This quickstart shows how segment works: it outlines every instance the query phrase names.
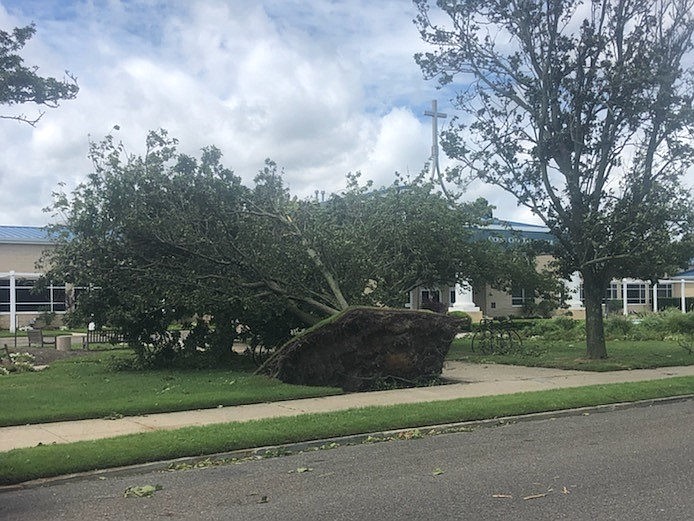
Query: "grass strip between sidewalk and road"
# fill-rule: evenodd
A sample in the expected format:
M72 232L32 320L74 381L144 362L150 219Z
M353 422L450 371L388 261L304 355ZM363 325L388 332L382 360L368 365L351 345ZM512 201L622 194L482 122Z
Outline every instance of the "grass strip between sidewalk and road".
M694 394L694 377L674 377L668 379L639 382L602 385L423 403L361 408L338 412L307 414L297 416L220 424L122 436L100 440L17 449L0 454L0 485L16 484L35 479L190 456L201 456L237 450L357 434L517 415L573 408Z

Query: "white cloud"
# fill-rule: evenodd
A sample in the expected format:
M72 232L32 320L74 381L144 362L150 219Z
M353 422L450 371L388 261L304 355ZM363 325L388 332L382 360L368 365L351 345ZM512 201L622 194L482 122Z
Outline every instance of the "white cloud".
M51 189L62 179L72 186L88 172L87 135L99 140L116 123L122 128L118 134L131 152L141 152L147 130L164 127L181 140L181 148L192 153L209 143L221 147L228 164L249 181L268 155L284 166L291 189L305 195L317 188L329 190L341 188L346 171L362 169L385 181L387 172L406 169L417 158L405 157L411 146L393 150L403 129L390 127L398 113L389 97L407 84L416 73L402 31L410 30L409 15L395 19L403 2L354 3L312 2L251 2L242 1L168 2L168 9L154 15L152 2L71 2L73 16L53 16L44 2L7 3L18 16L11 17L5 9L0 10L3 26L21 25L35 19L39 31L24 52L27 62L40 64L42 74L61 74L61 67L69 67L80 79L81 90L77 99L49 112L35 131L12 123L0 123L0 136L10 152L0 159L0 178L4 184L0 200L0 223L42 223L47 218L37 210L49 203ZM380 107L375 113L366 108Z
M78 76L80 91L77 98L47 112L36 129L0 119L0 137L4 150L0 157L0 224L44 224L49 218L39 210L50 203L50 192L63 180L70 189L91 170L87 156L89 139L99 140L117 124L121 129L117 134L131 153L142 153L147 131L163 127L180 140L180 150L196 155L201 147L212 144L223 150L226 164L249 182L268 156L284 167L288 183L295 194L311 195L316 189L330 191L342 189L346 172L358 170L378 184L390 184L394 171L418 173L430 155L430 120L422 114L432 98L439 97L440 108L451 116L448 91L436 92L434 82L424 81L412 55L422 48L412 19L416 10L407 0L354 0L337 2L325 0L201 0L197 1L111 0L81 0L54 2L47 0L0 0L0 27L6 29L36 21L37 33L23 53L27 63L38 65L40 74L61 76L66 68ZM500 209L496 213L505 218L529 218L506 196L490 186L473 185L469 197L485 196ZM21 107L26 114L36 110L34 106Z
M361 167L366 177L373 179L378 184L389 184L393 179L394 172L417 175L424 167L431 149L430 142L430 133L425 123L420 122L409 109L397 107L380 119L379 126L372 146L369 151L365 161Z

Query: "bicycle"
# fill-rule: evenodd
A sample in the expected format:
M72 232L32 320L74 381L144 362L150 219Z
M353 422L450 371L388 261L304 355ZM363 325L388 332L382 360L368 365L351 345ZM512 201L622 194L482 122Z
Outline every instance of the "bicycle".
M518 332L514 329L511 319L507 318L484 318L480 322L478 331L473 336L471 344L471 349L474 353L477 350L483 354L506 354L514 351L522 347L522 340Z

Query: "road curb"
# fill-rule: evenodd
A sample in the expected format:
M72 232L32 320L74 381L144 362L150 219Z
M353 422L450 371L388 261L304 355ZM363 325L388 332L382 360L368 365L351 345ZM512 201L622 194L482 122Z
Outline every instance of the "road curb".
M682 402L694 399L694 394L677 396L566 409L487 419L407 428L351 435L262 447L237 450L200 456L186 457L121 467L84 472L34 480L12 485L0 486L0 493L16 490L21 490L81 481L89 479L105 479L115 477L137 475L157 471L173 471L185 468L194 468L196 464L209 462L213 465L221 465L246 460L261 459L305 452L373 442L411 439L415 437L429 436L468 431L473 429L494 427L518 423L608 412L640 407L648 407L664 404Z

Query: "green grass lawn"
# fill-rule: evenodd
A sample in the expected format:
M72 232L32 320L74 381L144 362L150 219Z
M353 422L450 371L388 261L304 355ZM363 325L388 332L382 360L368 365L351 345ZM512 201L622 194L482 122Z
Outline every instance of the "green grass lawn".
M669 396L694 394L694 376L654 381L608 385L384 407L372 407L347 411L147 433L93 441L18 449L0 454L0 485L68 473L187 456L199 456L238 449L318 439L329 437L463 421ZM127 356L128 350L103 351L56 362L46 371L0 376L0 426L83 418L95 418L172 411L337 394L340 389L294 386L251 374L254 368L250 363L235 369L187 370L112 371L108 362L112 356ZM604 370L693 364L694 358L675 342L643 342L615 341L608 344L609 359L602 361L585 361L583 343L557 341L525 344L525 353L513 356L478 355L471 353L469 340L454 341L449 358L485 363L506 363L579 369Z
M594 360L587 359L585 341L564 341L528 339L523 339L523 346L517 353L505 355L487 355L471 352L471 337L454 340L448 355L448 360L459 360L477 363L492 363L596 371L622 370L689 365L694 364L694 356L674 341L645 341L615 340L607 342L608 359Z
M78 419L109 417L216 407L220 405L234 405L338 394L341 389L289 385L266 377L252 375L254 367L248 363L241 369L117 371L109 370L108 363L111 356L123 356L123 350L116 353L103 351L56 362L43 371L0 376L0 426Z
M0 376L0 426L91 418L113 417L234 405L338 394L340 389L290 385L252 374L254 367L248 363L237 369L113 371L107 363L112 356L126 356L130 351L120 349L88 353L84 356L55 362L46 371ZM562 341L525 341L523 352L515 355L479 355L471 352L469 339L455 340L448 358L478 363L501 363L598 371L694 364L694 357L675 342L657 341L613 341L608 343L608 360L585 360L583 343Z
M44 477L191 456L201 456L235 450L403 428L407 428L516 415L535 412L560 410L569 408L691 394L694 390L694 376L653 381L604 385L565 389L382 407L369 407L344 411L213 425L130 435L100 440L32 447L0 453L0 485L8 485Z

